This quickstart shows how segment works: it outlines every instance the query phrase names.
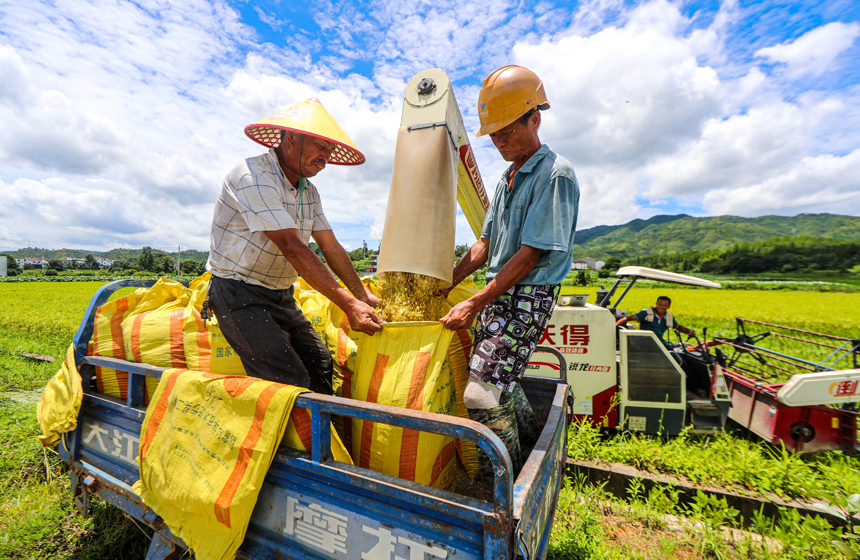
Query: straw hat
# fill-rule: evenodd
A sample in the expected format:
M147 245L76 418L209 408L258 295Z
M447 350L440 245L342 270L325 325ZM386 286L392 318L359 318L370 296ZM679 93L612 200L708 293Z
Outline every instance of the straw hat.
M247 136L259 144L270 148L279 146L281 139L281 130L293 131L322 139L337 144L328 163L335 165L359 165L365 162L365 158L352 141L323 106L317 98L312 98L245 127L244 131Z

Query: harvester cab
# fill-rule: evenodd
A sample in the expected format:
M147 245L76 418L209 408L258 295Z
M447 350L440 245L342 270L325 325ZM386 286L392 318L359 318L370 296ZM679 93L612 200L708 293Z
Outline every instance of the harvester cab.
M669 349L652 331L615 328L616 320L627 315L618 306L639 278L702 287L721 288L720 284L685 275L641 267L622 267L616 274L618 280L610 290L598 290L596 304L587 304L585 296L561 296L541 342L569 356L567 378L574 392L574 414L577 419L598 426L650 433L679 434L689 422L693 432L712 432L723 428L731 403L721 365L696 337L696 344L678 344ZM538 359L529 363L530 373L552 377L559 375L553 366ZM704 388L702 396L688 390L688 386ZM623 291L613 304L612 298L626 282Z

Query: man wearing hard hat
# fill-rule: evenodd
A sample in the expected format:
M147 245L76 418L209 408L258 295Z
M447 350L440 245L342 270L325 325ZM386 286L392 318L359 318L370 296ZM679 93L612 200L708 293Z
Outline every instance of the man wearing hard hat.
M265 154L245 159L226 176L214 211L207 268L212 274L208 302L228 343L236 351L249 375L291 385L307 387L316 392L331 394L332 363L329 352L295 302L292 286L299 276L344 311L353 330L370 334L381 330L380 319L373 309L379 302L362 284L347 253L337 240L324 214L317 189L309 180L329 165L358 165L365 162L364 156L317 99L313 98L246 127L245 135L270 149ZM320 259L307 245L312 235L330 268L347 285L348 291L340 286Z
M487 425L504 441L517 472L539 436L536 419L518 383L545 328L560 292L560 284L570 270L579 198L578 184L570 163L541 143L538 135L542 112L550 106L541 81L534 72L519 66L505 66L491 73L484 81L478 97L480 128L478 136L488 135L504 160L511 162L496 187L493 202L486 216L481 237L464 256L454 271L454 286L487 262L487 285L473 297L455 306L442 320L446 327L455 329L469 328L477 317L476 332L469 367L470 379L465 390L464 401L472 419ZM486 456L481 455L482 472L491 472Z

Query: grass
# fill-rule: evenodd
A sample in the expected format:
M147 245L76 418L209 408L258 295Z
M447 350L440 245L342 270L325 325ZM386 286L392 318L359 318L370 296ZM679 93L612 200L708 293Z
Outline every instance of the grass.
M716 332L737 317L741 317L846 337L856 336L860 328L860 316L843 311L860 308L860 293L804 292L760 291L737 291L710 289L641 288L636 285L624 299L619 307L632 314L654 304L658 296L665 295L672 299L671 312L681 324L700 330L707 325L710 333ZM596 287L564 287L561 292L589 294L589 303L594 303Z
M860 485L860 460L838 452L814 455L797 455L786 452L784 448L767 445L756 439L748 440L740 430L734 433L730 429L712 436L692 436L685 433L672 438L625 432L613 437L603 437L597 428L578 423L572 426L569 436L568 455L575 459L595 460L631 465L643 471L672 474L686 479L695 484L720 486L744 494L762 496L772 493L785 498L800 498L832 501L837 497L856 493Z
M91 502L91 516L85 520L74 507L69 487L69 470L53 450L44 450L35 438L40 432L36 417L36 406L42 387L57 371L91 297L102 284L97 282L55 284L28 283L16 284L0 284L0 395L0 557L14 559L62 559L93 560L107 558L145 558L149 536L116 508L96 499ZM56 363L37 362L17 356L20 351L55 357Z
M688 506L679 506L677 494L666 488L654 489L646 496L633 487L626 501L612 497L599 486L589 485L584 477L567 480L559 496L559 503L547 557L551 560L610 560L623 559L646 560L667 558L737 560L755 558L774 560L819 560L842 558L832 541L841 539L841 534L819 519L783 510L779 522L758 516L749 529L741 530L735 520L737 511L727 505L725 500L698 494L694 503Z

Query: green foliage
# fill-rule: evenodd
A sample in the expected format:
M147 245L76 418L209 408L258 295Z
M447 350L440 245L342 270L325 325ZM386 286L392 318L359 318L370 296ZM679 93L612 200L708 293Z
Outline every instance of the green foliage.
M614 256L624 259L630 259L640 255L663 255L689 252L724 251L734 246L752 243L775 237L802 237L825 238L836 240L860 240L860 217L825 214L801 214L793 217L767 216L755 218L746 218L727 216L696 218L685 215L667 216L656 216L647 220L635 220L619 226L600 226L576 232L577 256Z
M468 245L464 244L459 244L461 245L456 245L455 250L455 256L460 257L462 257L470 248Z
M58 271L54 269L49 269L45 271L44 275L47 276L53 277L54 276L58 276Z
M205 271L205 262L202 262L191 259L184 259L181 264L181 273L186 274L202 275Z
M675 272L697 272L727 274L751 274L767 272L789 273L796 271L813 272L819 270L834 270L846 273L855 266L860 266L860 241L835 240L823 237L814 238L790 237L786 238L775 238L732 246L724 251L706 250L667 254L656 254L628 259L624 264L659 268Z
M152 271L155 263L155 258L153 254L152 249L148 246L144 246L141 252L137 259L140 269L146 271Z
M840 536L840 540L835 540L831 543L844 555L850 559L860 559L860 494L854 494L847 496L837 494L832 503L824 504L816 504L812 507L843 520L846 524L844 531Z
M64 270L65 268L62 262L58 259L50 259L47 264L47 270L59 272Z
M601 524L602 516L597 503L606 496L601 487L590 487L584 476L580 475L572 482L567 478L560 493L555 522L546 557L551 560L583 560L593 558L598 550L603 539Z
M372 265L372 261L369 257L365 259L362 259L354 261L352 263L356 271L362 273L366 271L366 268Z
M780 447L769 446L758 440L749 441L727 431L711 436L694 437L684 432L676 438L669 438L626 432L606 441L600 440L599 429L586 424L574 424L570 430L568 453L571 458L582 460L599 460L630 465L644 471L675 474L697 484L712 484L743 492L759 495L776 494L786 497L822 498L845 493L847 488L860 487L860 473L857 460L837 452L812 456L796 455Z

